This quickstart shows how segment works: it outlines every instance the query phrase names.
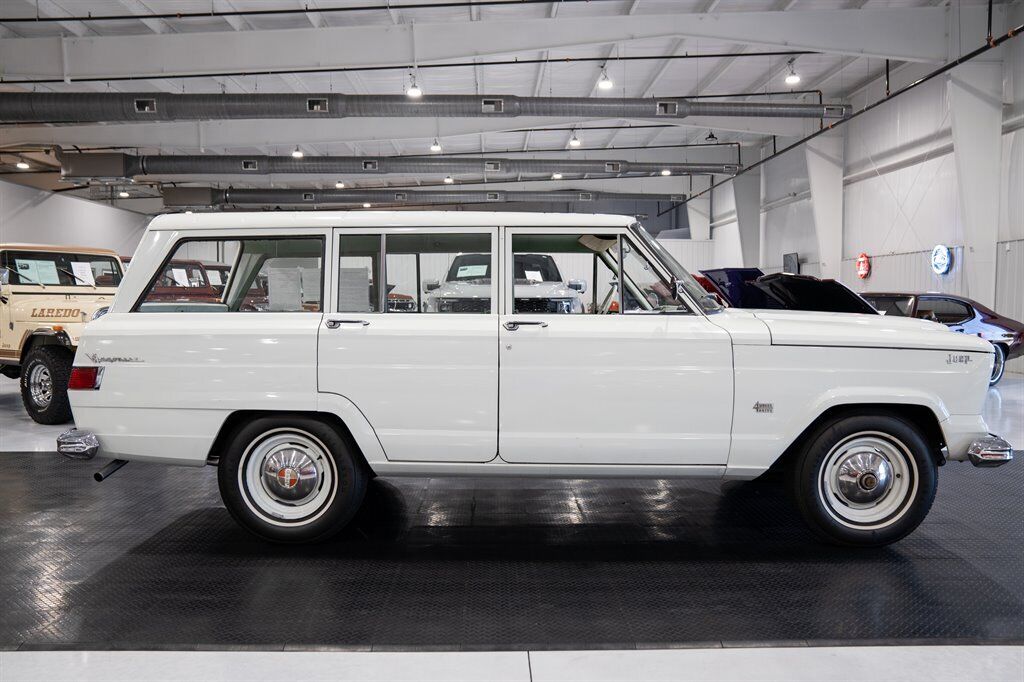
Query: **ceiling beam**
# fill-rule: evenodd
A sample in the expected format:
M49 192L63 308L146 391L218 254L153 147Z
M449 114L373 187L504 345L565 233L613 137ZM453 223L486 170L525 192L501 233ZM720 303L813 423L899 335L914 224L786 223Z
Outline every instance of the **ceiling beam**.
M739 12L703 14L649 14L416 24L417 59L419 63L589 45L598 45L651 38L689 37L913 61L938 62L946 60L949 10L939 7L777 12ZM382 65L381 59L412 62L410 24L391 26L354 26L208 33L188 33L68 38L66 47L70 76L112 78L125 75L200 74L229 70L247 70ZM64 77L59 37L5 39L0 45L0 59L7 77ZM969 6L959 11L963 34L984 36L985 7Z

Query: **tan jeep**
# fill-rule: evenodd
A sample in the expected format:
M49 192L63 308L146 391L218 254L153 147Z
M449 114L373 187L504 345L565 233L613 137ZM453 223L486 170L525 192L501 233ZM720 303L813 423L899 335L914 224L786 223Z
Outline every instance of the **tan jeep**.
M121 262L116 252L93 248L22 244L0 244L0 374L10 378L20 378L22 399L28 413L37 423L56 424L69 421L72 415L67 395L67 388L74 355L83 327L93 318L104 313L111 303L122 276Z

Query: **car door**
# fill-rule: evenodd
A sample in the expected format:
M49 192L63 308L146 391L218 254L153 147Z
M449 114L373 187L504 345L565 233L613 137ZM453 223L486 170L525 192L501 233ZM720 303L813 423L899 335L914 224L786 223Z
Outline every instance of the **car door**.
M389 461L485 462L497 457L497 306L493 276L497 271L497 231L493 228L393 228L363 231L353 228L335 231L334 252L335 287L333 301L319 332L318 369L319 391L345 396L363 413L374 430ZM472 262L457 258L469 254Z
M659 299L671 283L653 258L622 230L602 228L598 232L585 228L509 228L504 237L503 258L506 265L525 254L553 256L565 283L575 283L573 288L537 281L542 275L523 272L518 280L514 268L503 267L503 308L500 330L499 454L507 462L587 465L635 464L723 465L728 457L733 397L732 352L730 336L698 312L660 312L644 309L652 299ZM622 277L618 265L623 252L639 266L632 277ZM545 306L536 301L536 292L556 298Z

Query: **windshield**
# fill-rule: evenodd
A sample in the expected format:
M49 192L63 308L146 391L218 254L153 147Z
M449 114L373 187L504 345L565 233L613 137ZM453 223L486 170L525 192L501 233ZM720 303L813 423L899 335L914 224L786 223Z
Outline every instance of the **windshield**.
M4 251L2 262L3 280L12 285L23 284L27 285L91 287L116 287L121 283L122 271L116 258L101 255L38 251Z
M665 247L652 236L638 223L634 223L631 227L631 231L649 248L654 252L661 262L669 271L677 282L681 283L686 291L701 307L704 312L711 313L723 310L723 306L717 301L713 294L707 292L669 252Z
M474 282L489 283L491 258L490 254L479 253L475 254L461 254L455 257L446 276L446 282Z
M517 283L561 282L562 278L553 258L546 254L516 254L514 262L514 278Z

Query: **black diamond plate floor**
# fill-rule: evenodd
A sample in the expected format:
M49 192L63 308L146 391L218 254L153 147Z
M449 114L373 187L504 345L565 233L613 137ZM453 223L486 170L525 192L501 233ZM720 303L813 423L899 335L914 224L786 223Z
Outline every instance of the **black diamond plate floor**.
M0 648L334 647L369 648L576 648L738 644L748 642L1024 641L1024 513L1021 503L1024 461L989 472L955 464L941 469L938 499L925 525L903 542L883 550L845 550L816 544L795 518L783 497L752 484L681 481L378 480L352 530L334 542L316 547L276 547L259 542L237 528L219 502L213 468L187 469L133 463L100 485L90 478L100 464L71 462L52 454L4 453L0 481Z

